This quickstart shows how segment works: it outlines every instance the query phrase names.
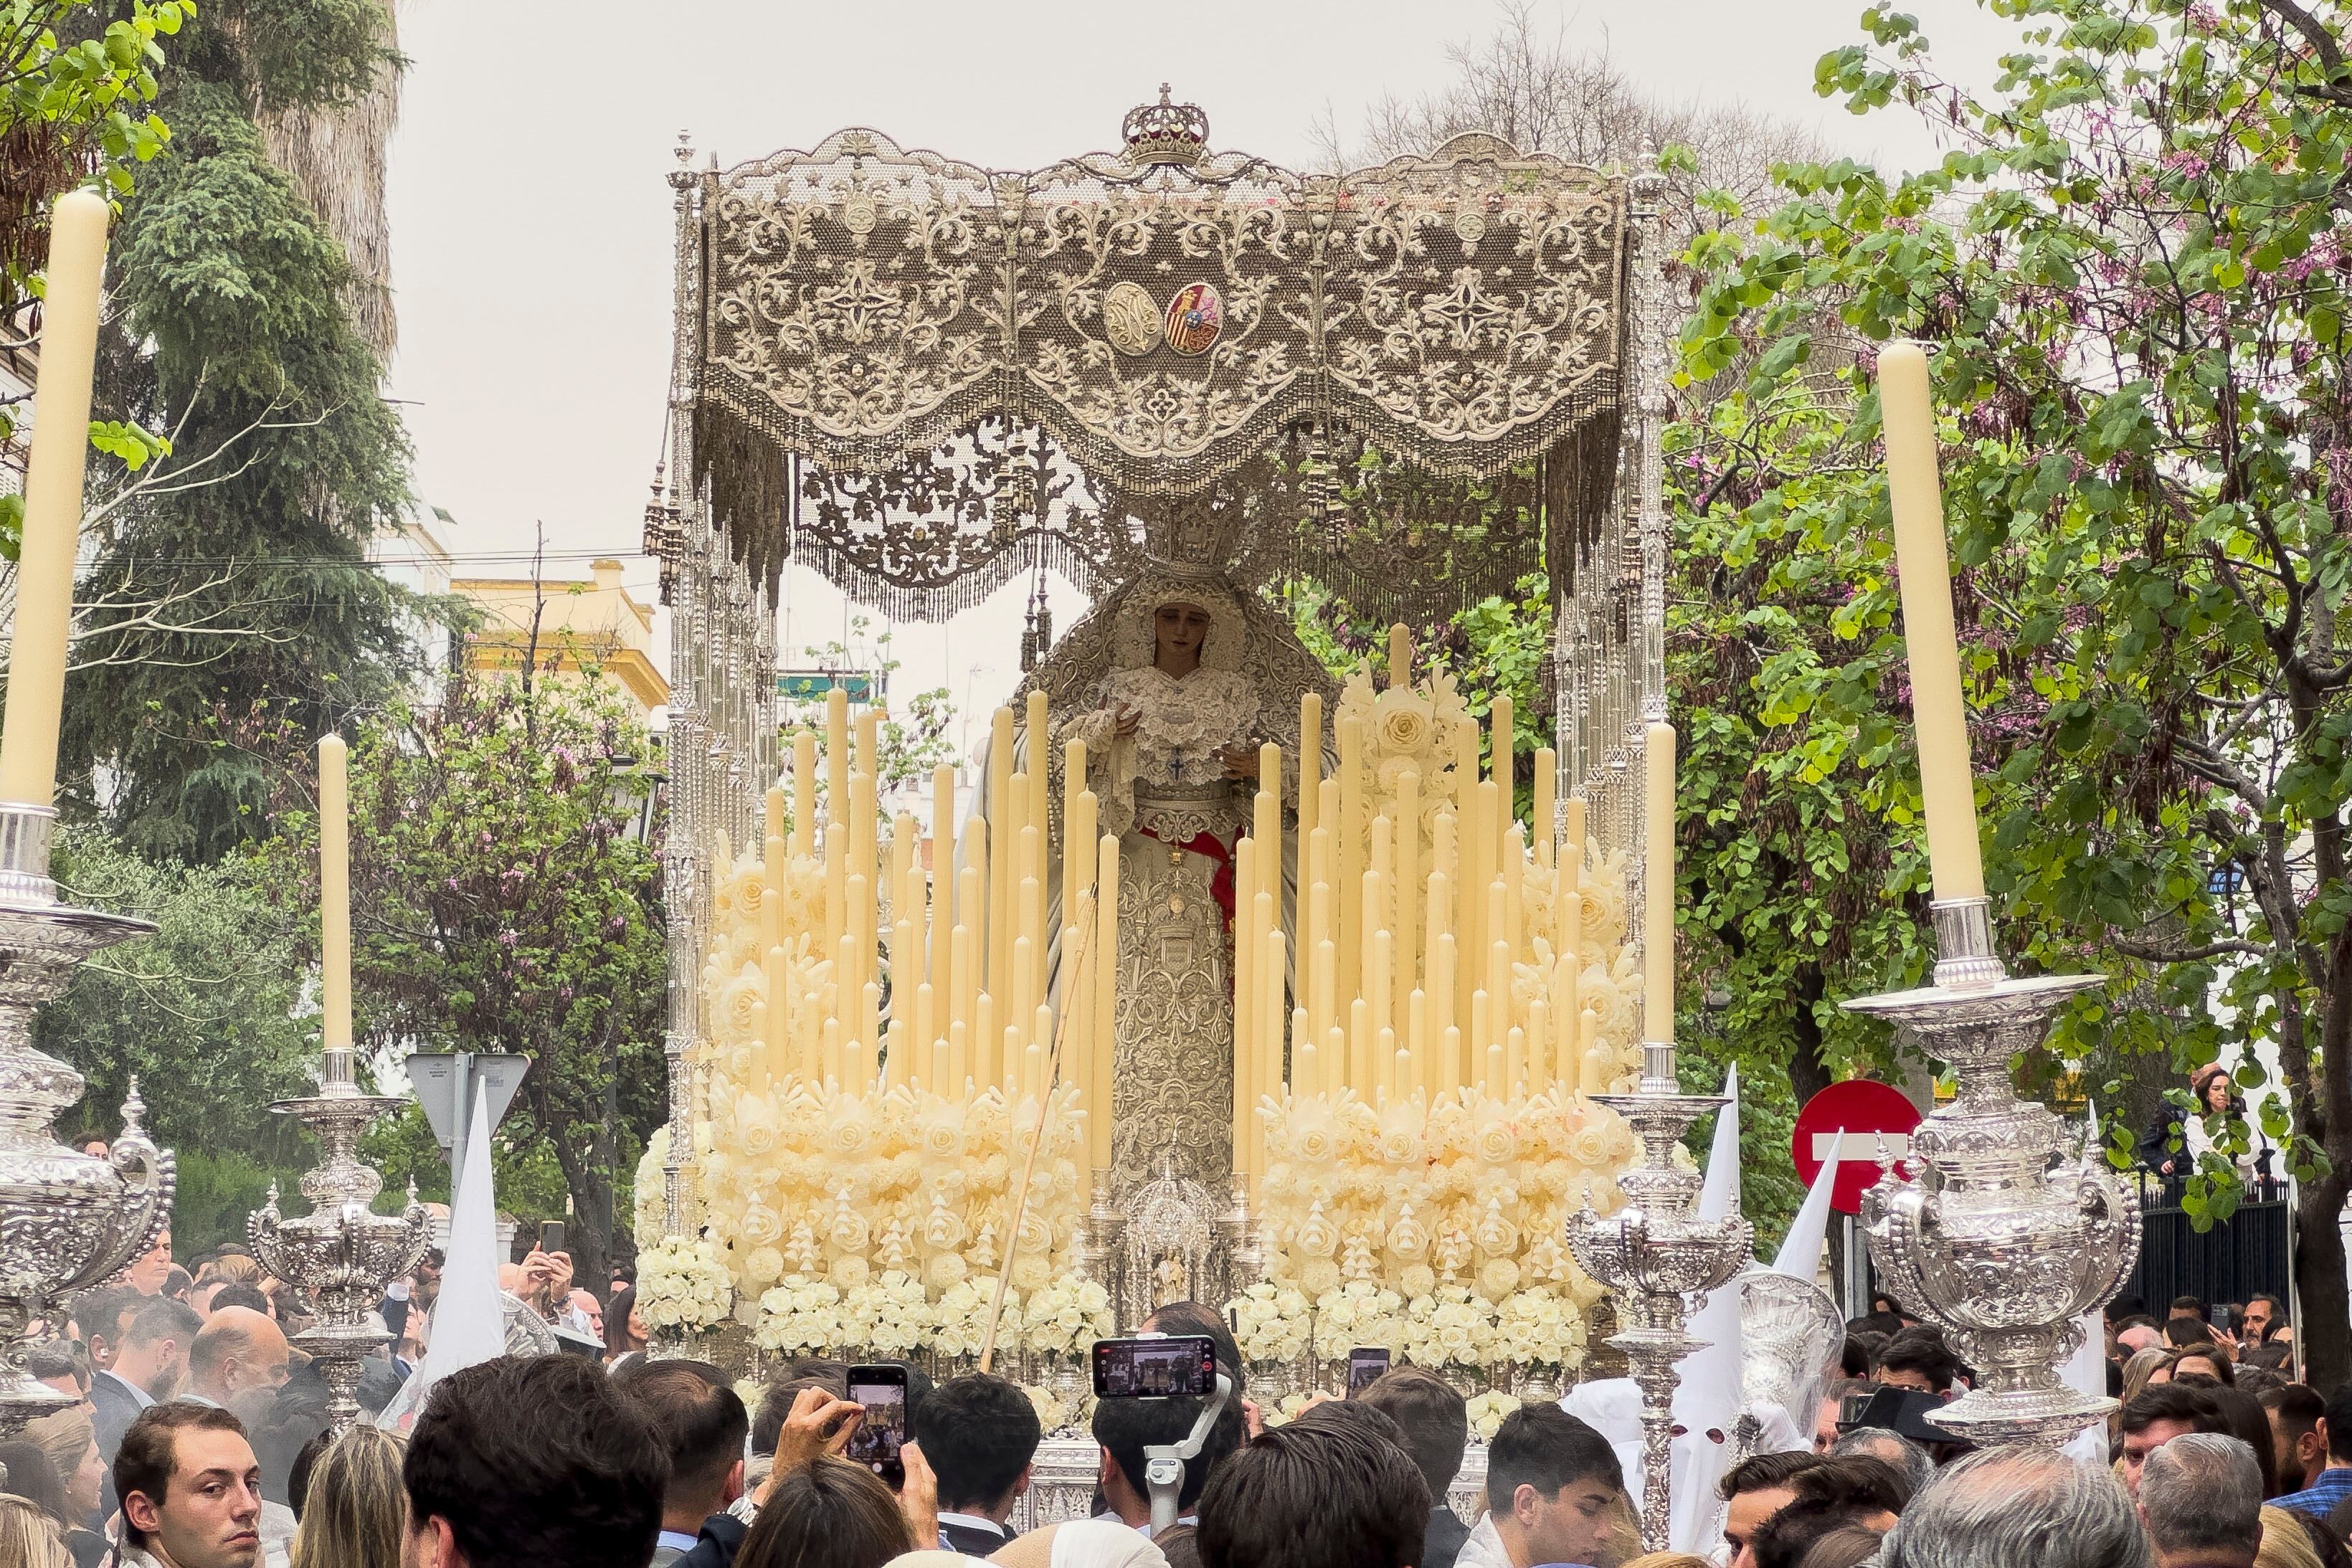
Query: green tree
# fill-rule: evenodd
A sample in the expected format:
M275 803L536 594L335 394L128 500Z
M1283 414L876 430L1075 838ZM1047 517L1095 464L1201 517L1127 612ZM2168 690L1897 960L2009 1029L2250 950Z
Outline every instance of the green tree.
M155 921L156 933L100 952L79 967L65 991L36 1018L36 1042L86 1074L84 1102L61 1118L64 1131L110 1136L131 1076L138 1078L153 1136L182 1154L185 1193L176 1240L199 1247L243 1231L243 1210L257 1207L271 1176L289 1181L310 1163L301 1126L269 1113L270 1103L309 1092L320 1046L315 995L309 989L305 925L278 904L268 867L243 854L202 866L145 862L94 829L62 833L52 863L64 898L76 904Z
M183 63L160 102L176 134L126 206L113 256L121 324L100 388L117 413L173 434L185 471L208 463L198 483L156 486L104 518L80 591L85 603L65 725L65 754L90 758L107 787L82 780L78 798L141 852L208 860L266 831L276 770L339 716L383 702L417 665L403 595L365 565L364 543L407 505L405 442L395 412L379 396L380 364L352 325L345 258L289 177L271 162L255 116L341 102L392 64L383 45L387 22L377 0L306 0L295 5L222 5L184 31Z
M2144 1044L2168 1050L2176 1068L2219 1058L2258 1085L2257 1050L2275 1051L2286 1092L2262 1118L2299 1178L2296 1271L2311 1380L2330 1386L2352 1374L2340 1218L2352 1170L2352 898L2344 856L2352 808L2352 666L2336 642L2336 619L2352 568L2352 408L2347 408L2343 219L2352 199L2352 80L2335 21L2289 0L2045 0L1987 99L1941 80L1912 17L1866 12L1871 42L1824 57L1818 84L1861 113L1901 100L1932 115L1956 146L1935 169L1896 179L1850 160L1787 166L1780 206L1711 251L1686 352L1696 375L1752 361L1751 389L1769 396L1805 377L1822 302L1863 341L1906 334L1928 340L1948 426L1944 466L1988 827L1988 878L2019 957L2049 967L2107 969L2115 982L2062 1019L2055 1047L2067 1057ZM1892 611L1884 545L1826 548L1801 538L1790 545L1820 580L1852 587L1843 622L1866 647ZM2251 1135L2233 1124L2193 1186L2191 1205L2225 1216L2238 1193L2227 1155ZM1844 376L1849 450L1866 455L1877 423L1866 350ZM1884 501L1874 475L1857 471L1839 507L1883 538ZM1907 749L1897 744L1886 810L1898 821L1916 808ZM1889 865L1888 893L1917 896L1916 847ZM1905 695L1864 668L1899 714Z
M134 168L152 158L169 141L169 130L153 107L165 55L158 38L176 34L196 11L192 0L135 0L126 8L92 5L84 0L0 0L0 145L6 149L8 178L0 189L0 315L5 315L37 288L35 279L47 251L47 214L53 197L96 173L117 197L131 193Z
M659 845L635 837L647 787L644 730L600 681L540 678L528 690L518 679L457 675L432 709L398 703L358 731L351 766L355 1030L378 1057L420 1051L515 1051L534 1061L500 1132L502 1200L514 1210L571 1197L574 1259L584 1281L605 1267L634 1164L667 1108L661 1024L667 960L657 887ZM270 845L289 898L316 905L316 821L289 813L285 832ZM394 1181L435 1162L411 1124L386 1129L374 1145Z

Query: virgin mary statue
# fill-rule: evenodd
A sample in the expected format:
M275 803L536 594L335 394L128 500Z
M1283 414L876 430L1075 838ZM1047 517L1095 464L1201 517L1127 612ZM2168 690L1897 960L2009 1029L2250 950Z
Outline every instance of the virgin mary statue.
M1117 1029L1113 1070L1113 1171L1119 1197L1162 1172L1173 1149L1174 1170L1222 1193L1231 1173L1234 1051L1233 945L1235 844L1249 821L1263 742L1284 749L1286 905L1290 902L1300 696L1310 690L1331 699L1335 684L1279 617L1214 569L1156 563L1098 604L1055 647L1023 689L1043 688L1055 715L1048 800L1059 806L1066 742L1083 740L1102 831L1120 837ZM1051 824L1057 856L1063 824Z

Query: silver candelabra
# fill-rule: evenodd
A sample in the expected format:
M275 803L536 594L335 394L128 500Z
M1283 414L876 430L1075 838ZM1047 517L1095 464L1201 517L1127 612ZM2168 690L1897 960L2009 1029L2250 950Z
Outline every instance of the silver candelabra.
M316 1095L276 1103L272 1110L299 1118L316 1134L322 1149L320 1161L299 1183L312 1209L300 1218L281 1219L274 1183L265 1207L252 1215L247 1230L256 1257L274 1274L299 1287L318 1309L318 1321L291 1342L316 1360L330 1390L329 1420L336 1434L348 1429L358 1418L357 1387L365 1356L387 1343L389 1334L367 1322L389 1282L414 1266L430 1240L429 1220L411 1181L405 1210L397 1216L379 1213L372 1207L383 1184L380 1174L358 1157L357 1139L372 1121L403 1103L396 1098L362 1094L353 1081L350 1049L329 1048L324 1053L320 1090Z
M1686 1333L1688 1298L1726 1285L1748 1261L1752 1249L1752 1226L1736 1211L1717 1221L1699 1218L1694 1208L1703 1183L1699 1172L1674 1166L1671 1154L1696 1118L1729 1103L1722 1096L1681 1094L1673 1044L1651 1042L1644 1045L1644 1071L1634 1094L1594 1096L1594 1103L1613 1109L1630 1124L1643 1147L1643 1159L1617 1179L1627 1201L1616 1214L1603 1218L1588 1205L1570 1220L1567 1240L1583 1270L1616 1292L1622 1329L1605 1342L1624 1354L1642 1400L1643 1437L1643 1535L1645 1552L1667 1551L1670 1543L1673 1406L1681 1359L1706 1344Z
M1864 1214L1871 1260L1897 1297L1948 1334L1958 1354L1979 1373L1971 1392L1937 1410L1935 1422L1977 1444L2062 1443L2113 1410L2114 1400L2070 1389L2057 1373L2079 1344L2081 1314L2109 1301L2136 1263L2142 1224L2137 1192L2107 1168L2090 1130L2072 1131L2045 1107L2016 1097L2010 1062L2042 1039L2051 1017L2069 998L2103 983L2096 974L2011 978L1994 952L1988 900L1980 897L1931 904L1939 956L1931 987L1855 999L1847 1008L1888 1019L1957 1076L1956 1098L1927 1118L1913 1138L1914 1181L1894 1167L1865 1195Z
M77 1398L37 1382L25 1367L28 1329L76 1291L106 1280L152 1245L168 1221L174 1177L173 1156L146 1138L135 1079L123 1107L124 1127L107 1157L89 1156L58 1143L54 1118L82 1097L83 1076L32 1045L33 1013L65 987L75 966L94 953L155 929L144 920L60 905L47 868L56 813L48 807L0 802L0 1432L72 1405Z

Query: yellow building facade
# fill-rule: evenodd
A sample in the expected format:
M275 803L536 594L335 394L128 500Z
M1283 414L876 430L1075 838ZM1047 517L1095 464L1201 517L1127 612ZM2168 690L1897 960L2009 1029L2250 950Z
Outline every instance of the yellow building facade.
M467 666L475 672L520 674L529 660L542 675L577 679L590 674L612 683L630 699L643 718L668 702L669 686L653 644L653 606L634 597L623 584L621 561L608 558L593 560L588 580L452 577L448 590L477 607L482 621L466 638Z

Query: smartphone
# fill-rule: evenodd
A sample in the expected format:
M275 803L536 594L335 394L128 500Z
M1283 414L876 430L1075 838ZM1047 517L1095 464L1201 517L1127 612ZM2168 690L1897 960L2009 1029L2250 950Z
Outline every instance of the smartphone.
M544 1254L553 1255L566 1251L566 1226L562 1220L541 1221L538 1229L537 1250Z
M852 1462L864 1465L895 1491L904 1484L904 1469L900 1452L908 1437L908 1369L901 1364L864 1364L848 1368L845 1397L864 1409L864 1418L851 1437L844 1457Z
M1209 1337L1151 1335L1095 1342L1092 1379L1097 1398L1206 1397L1214 1393L1217 1374L1214 1341Z
M1390 1369L1392 1353L1386 1347L1356 1347L1349 1351L1346 1396L1350 1399Z

